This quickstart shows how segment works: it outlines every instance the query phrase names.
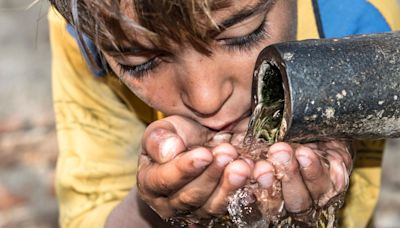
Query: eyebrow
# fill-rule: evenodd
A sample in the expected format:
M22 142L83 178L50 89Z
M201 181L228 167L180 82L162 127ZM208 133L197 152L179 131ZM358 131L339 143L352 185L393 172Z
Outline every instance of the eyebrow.
M247 7L246 7L237 12L228 18L226 19L217 26L219 27L216 32L214 28L209 31L211 34L219 33L230 27L239 23L250 17L263 11L269 11L272 6L276 1L277 0L261 0L254 5L255 6Z

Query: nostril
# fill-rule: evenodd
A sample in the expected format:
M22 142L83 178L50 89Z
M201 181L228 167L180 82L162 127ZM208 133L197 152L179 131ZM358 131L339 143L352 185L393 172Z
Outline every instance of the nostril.
M199 102L199 101L192 98L189 98L189 96L185 95L182 99L185 106L198 117L206 118L214 115L220 110L222 106L221 105L217 105L220 106L217 108L216 106L214 109L210 103L212 102L216 103L216 101L206 100L202 102Z
M203 88L197 86L190 89L186 87L186 91L181 95L184 105L189 109L196 115L204 118L212 116L219 112L224 105L229 99L231 96L233 91L232 87L228 83L224 86L216 86L208 85Z

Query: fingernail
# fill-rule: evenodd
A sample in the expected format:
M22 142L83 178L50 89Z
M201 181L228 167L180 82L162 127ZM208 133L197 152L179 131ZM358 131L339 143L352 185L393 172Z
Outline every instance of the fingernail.
M202 160L198 159L200 160L194 160L193 162L193 166L197 169L202 169L210 164L210 161Z
M164 161L168 161L174 157L175 155L175 148L177 144L177 139L174 137L169 137L171 138L164 139L162 143L160 144L161 158Z
M285 151L280 151L282 152L277 152L272 155L273 160L277 161L276 162L284 164L285 163L289 162L290 158L290 157L289 153Z
M235 174L231 174L230 176L229 174L229 182L233 185L238 186L242 185L246 178L246 177L239 175Z
M266 173L268 174L261 175L257 180L261 186L261 187L266 188L268 188L272 186L273 178L273 177L272 173Z
M232 161L233 161L233 158L232 158L228 156L222 155L224 156L218 156L216 159L217 165L221 167L224 167L225 166Z
M300 165L302 168L306 168L310 166L311 165L311 161L308 157L304 156L299 156L297 159L300 164Z
M229 142L232 136L232 134L225 132L221 132L223 133L217 133L212 139L212 141L218 144L220 144L224 142Z

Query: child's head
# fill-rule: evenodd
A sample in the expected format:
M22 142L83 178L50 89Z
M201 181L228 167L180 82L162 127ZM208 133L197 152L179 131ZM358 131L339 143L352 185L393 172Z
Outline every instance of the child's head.
M120 0L50 0L67 20L92 39L102 52L109 66L135 94L150 105L168 115L177 114L192 118L209 128L229 130L231 123L248 116L250 109L250 93L252 73L258 53L269 44L294 38L296 21L296 0Z

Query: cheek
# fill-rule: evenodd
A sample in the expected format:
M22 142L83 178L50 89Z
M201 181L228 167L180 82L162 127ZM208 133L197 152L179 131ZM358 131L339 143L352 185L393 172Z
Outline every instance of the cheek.
M151 107L161 111L167 114L172 113L178 104L179 95L176 91L175 86L171 80L152 79L150 75L147 79L137 80L122 80L130 89L134 94ZM154 76L160 78L160 77Z
M175 110L179 103L179 94L177 93L176 86L173 82L175 80L168 80L169 76L167 72L162 75L149 75L139 80L132 77L126 75L124 76L119 75L120 80L139 98L151 107L161 111L167 114L175 112ZM118 70L111 60L109 63L110 67L115 71L113 72L118 72Z
M105 55L107 61L112 70L115 72L118 77L136 96L144 102L151 107L164 113L168 115L177 114L184 114L185 112L182 107L181 97L179 88L183 86L175 80L176 72L170 67L164 67L146 75L140 79L136 79L128 75L124 75L119 74L119 68L115 61L109 56Z
M242 52L232 55L226 56L225 60L226 59L230 59L232 61L225 61L223 64L227 67L225 68L230 72L228 73L234 77L234 82L235 92L241 94L239 95L243 98L241 99L250 97L252 81L254 68L257 57L259 53L265 45L263 45L258 48L256 48L250 52Z

